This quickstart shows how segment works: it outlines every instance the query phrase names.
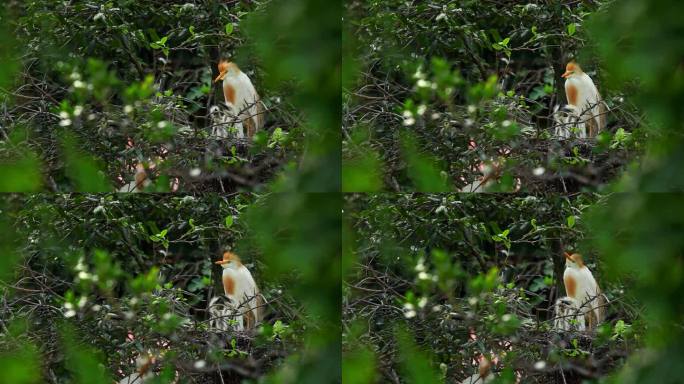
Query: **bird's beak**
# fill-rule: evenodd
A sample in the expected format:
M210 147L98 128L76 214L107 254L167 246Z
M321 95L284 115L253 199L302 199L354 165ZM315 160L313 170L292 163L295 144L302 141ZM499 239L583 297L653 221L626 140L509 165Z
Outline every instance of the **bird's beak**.
M223 80L226 74L225 70L224 72L220 72L219 74L214 80L215 83L220 81Z
M572 73L573 72L567 71L560 77L564 78L568 78Z
M220 260L219 261L215 261L215 264L220 265L226 264L227 262L228 261Z
M564 255L566 259L571 260L571 255L567 252L565 252Z

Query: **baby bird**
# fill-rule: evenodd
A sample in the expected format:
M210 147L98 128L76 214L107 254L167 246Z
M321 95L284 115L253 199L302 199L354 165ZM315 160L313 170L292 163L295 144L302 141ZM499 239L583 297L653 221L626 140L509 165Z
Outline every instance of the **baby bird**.
M589 129L588 137L595 137L599 131L605 128L605 105L602 100L597 88L592 80L581 68L576 62L570 61L566 66L566 72L561 76L566 79L565 84L565 90L568 104L575 106L578 114L586 124Z
M573 298L565 296L557 300L554 306L554 329L558 331L570 331L574 330L581 331L585 331L586 328L584 315L582 313L578 308L580 307Z
M218 332L225 332L232 328L233 328L237 331L243 331L243 317L241 313L229 298L225 296L220 295L214 297L210 300L208 308L209 314L209 329ZM234 320L234 326L231 328L231 320Z
M572 255L566 252L564 255L566 259L566 267L563 278L567 295L574 300L575 305L585 317L587 329L591 330L604 320L604 307L605 301L600 289L590 270L586 266L581 255L576 253Z
M243 127L247 130L246 135L250 140L254 136L255 132L263 128L264 122L264 109L256 90L248 76L240 70L236 64L225 60L218 64L219 75L215 78L214 82L223 81L223 90L225 101L231 110L232 114L241 121L237 125L239 138L243 138L245 135Z
M262 319L263 299L255 282L250 272L241 262L239 257L235 254L231 252L224 252L222 260L216 261L215 264L221 265L223 269L223 274L222 279L225 295L235 303L238 311L244 315L244 329L253 329Z

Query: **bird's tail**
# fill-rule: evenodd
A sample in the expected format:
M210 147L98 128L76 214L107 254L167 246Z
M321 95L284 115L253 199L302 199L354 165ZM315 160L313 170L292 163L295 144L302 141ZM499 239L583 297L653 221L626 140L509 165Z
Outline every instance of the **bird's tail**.
M597 323L602 323L606 318L606 311L609 301L606 296L598 287L598 295L597 299L598 311L597 315L598 319Z
M598 131L604 130L606 126L606 120L607 108L606 104L603 100L599 100L599 120Z

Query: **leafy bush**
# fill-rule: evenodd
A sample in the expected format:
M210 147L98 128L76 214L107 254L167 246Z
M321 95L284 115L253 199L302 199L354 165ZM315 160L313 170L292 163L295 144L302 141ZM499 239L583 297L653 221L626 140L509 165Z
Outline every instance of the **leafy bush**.
M451 2L430 1L417 3L384 0L347 3L348 56L355 61L356 78L344 84L344 191L386 190L435 192L461 189L483 176L483 167L492 168L499 182L487 187L490 191L565 192L602 189L621 174L631 162L639 159L644 150L642 143L647 134L631 93L633 82L607 87L611 69L597 58L595 38L585 29L585 23L592 15L606 13L604 2L579 2L564 4L507 3L501 6L481 1ZM555 107L565 103L562 75L570 58L576 58L597 84L610 110L607 129L595 140L559 140L553 137Z
M427 382L419 377L439 377L438 382L459 382L477 370L475 361L481 354L492 360L499 382L514 383L517 377L528 383L562 382L561 375L571 381L602 378L624 364L624 357L643 345L644 320L633 295L625 292L632 279L620 274L612 280L603 279L604 254L596 253L587 241L591 229L583 219L587 211L606 203L599 195L553 196L548 197L466 194L421 195L417 194L382 195L371 196L353 195L346 199L346 218L354 239L345 243L348 270L345 279L343 319L345 330L343 341L345 377L356 377L356 382L398 381L410 383ZM582 333L553 331L553 305L564 293L562 276L565 264L563 250L583 252L609 301L608 320L598 330L595 337ZM418 361L404 357L408 348ZM361 361L357 356L370 356Z
M316 2L301 0L287 20L277 15L287 2L277 1L262 4L218 1L188 2L110 0L97 5L87 1L61 2L36 0L9 3L2 8L0 36L13 43L3 48L0 102L4 111L0 124L3 140L0 144L1 189L7 191L113 191L132 180L137 164L142 164L153 183L148 191L230 191L259 189L280 174L289 181L289 188L298 188L299 173L319 173L326 176L305 179L310 190L334 190L335 177L329 167L340 164L320 161L327 156L335 157L339 142L327 123L338 116L328 107L339 99L334 79L340 74L328 70L339 62L339 50L335 53L335 43L326 45L340 25L328 22L339 19L339 10L332 7L318 14L319 24L302 26L298 21L319 10ZM209 109L223 103L223 92L212 81L220 58L231 58L250 76L265 104L267 117L265 130L258 132L251 145L237 139L218 140L210 135L212 124L218 124ZM313 43L325 44L326 50L283 50L284 46L309 46ZM303 62L319 65L301 72ZM320 93L313 103L312 92L314 83Z
M331 212L339 212L328 198L314 216L305 217L295 205L284 211L272 210L271 196L240 194L230 196L180 197L157 195L101 195L57 195L5 196L1 201L3 238L0 244L8 256L0 269L0 295L5 304L0 312L3 327L0 337L0 365L6 368L4 377L11 382L110 382L134 371L136 358L150 353L159 355L155 368L161 382L217 382L318 382L339 368L339 352L335 353L330 346L339 344L338 269L330 262L339 246L339 231ZM253 274L267 302L265 322L253 332L215 332L208 329L207 305L212 296L222 295L221 270L213 263L227 247L240 255ZM271 220L268 230L291 234L289 241L279 240L279 251L272 242L262 240L267 234L258 217L279 212L280 219ZM306 232L311 227L316 227L326 243L313 244L294 234ZM300 203L309 207L324 202L303 198ZM325 372L307 369L311 366L325 367ZM294 224L291 215L301 219Z

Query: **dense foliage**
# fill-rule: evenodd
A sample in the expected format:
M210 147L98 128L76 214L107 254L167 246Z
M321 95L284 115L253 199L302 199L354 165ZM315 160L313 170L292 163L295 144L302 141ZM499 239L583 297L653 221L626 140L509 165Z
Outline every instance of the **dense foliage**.
M583 379L599 379L623 365L626 356L641 345L640 335L643 331L641 311L633 296L625 294L626 281L603 279L603 258L591 245L591 233L582 218L588 208L603 204L600 196L545 197L466 194L422 195L354 196L347 198L346 217L353 240L346 243L350 265L344 289L344 320L345 377L356 377L358 382L399 382L428 382L419 377L431 377L440 382L457 382L474 373L477 365L472 363L481 353L497 363L495 369L501 383L514 383L517 378L526 383L579 382ZM583 333L558 333L552 327L553 303L565 293L561 279L565 264L563 251L582 252L610 301L607 320L594 335ZM420 349L411 352L414 339Z
M595 15L611 16L605 1L522 2L478 1L451 2L437 1L414 2L379 0L365 2L353 1L346 4L349 55L355 60L357 78L345 84L344 95L343 189L347 191L391 190L396 191L455 191L483 177L483 173L493 173L499 180L487 188L491 191L566 192L601 189L620 175L632 161L638 162L644 150L643 141L656 133L647 131L640 111L635 107L634 80L608 83L613 67L597 55L596 36L584 25ZM562 140L554 136L556 107L566 104L562 75L570 59L576 59L596 83L609 109L607 128L595 139Z
M13 383L53 382L108 383L134 372L136 358L150 353L159 356L155 370L160 371L158 382L226 382L317 383L339 373L339 298L339 268L333 263L340 246L334 198L267 196L241 194L229 196L181 197L142 195L108 195L44 195L3 197L1 204L3 263L0 267L0 293L3 305L0 314L0 365L5 379ZM256 330L220 332L209 329L207 308L210 298L223 293L219 267L212 263L228 248L240 255L255 277L267 302L265 321ZM289 210L273 210L271 203L288 198ZM303 236L314 227L320 232L320 243ZM319 206L316 216L305 216L302 206ZM264 224L264 214L272 219Z
M202 1L197 2L112 0L107 2L34 0L7 3L0 12L0 36L4 42L0 56L0 135L0 190L110 191L132 181L137 164L142 164L153 183L147 190L216 191L254 190L281 175L286 187L308 190L335 190L339 182L339 139L332 127L339 119L339 22L339 7L322 7L315 1L284 2ZM221 58L234 60L254 83L266 108L266 126L250 143L242 139L219 139L210 135L213 127L221 122L210 113L211 107L224 103L222 89L213 82ZM315 13L318 24L309 23ZM281 16L287 7L288 17Z

